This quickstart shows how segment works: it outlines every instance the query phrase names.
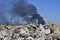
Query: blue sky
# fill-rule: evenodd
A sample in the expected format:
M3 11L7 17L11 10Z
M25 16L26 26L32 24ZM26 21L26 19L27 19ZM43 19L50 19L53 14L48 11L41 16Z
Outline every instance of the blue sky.
M45 18L43 19L47 22L54 23L59 23L60 25L60 0L28 0L30 4L31 3L35 5L37 9L39 14Z
M42 16L47 23L50 22L50 23L59 23L60 24L60 0L27 0L29 4L29 3L35 5L38 11L39 14ZM12 1L12 0L0 0L0 22L1 22L1 19L8 19L9 20L9 18L8 17L10 17L10 15L7 14L10 10L11 9L12 3L16 2L16 0L15 1ZM3 14L1 10L3 10ZM8 15L6 16L6 14ZM5 17L7 17L5 18ZM4 9L4 10L3 9Z

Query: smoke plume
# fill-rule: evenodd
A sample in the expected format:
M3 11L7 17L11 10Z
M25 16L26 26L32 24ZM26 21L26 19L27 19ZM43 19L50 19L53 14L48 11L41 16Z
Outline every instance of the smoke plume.
M29 4L24 0L20 0L20 1L14 4L13 7L13 12L17 15L23 18L23 20L27 22L28 23L36 23L36 19L38 23L39 24L45 24L45 20L44 22L43 17L40 16L40 13L39 15L35 6L31 4Z
M43 18L43 17L40 16L40 14L38 14L36 7L32 4L27 3L27 1L25 0L0 0L0 23L2 24L6 24L8 22L11 24L21 24L25 23L23 24L27 23L28 24L29 23L38 24L42 23L40 24L45 24L45 22Z

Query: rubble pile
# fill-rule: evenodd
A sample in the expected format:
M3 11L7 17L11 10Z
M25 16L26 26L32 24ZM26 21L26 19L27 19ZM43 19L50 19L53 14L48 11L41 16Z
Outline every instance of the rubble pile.
M60 40L59 35L58 36L56 32L55 34L54 28L49 27L46 25L41 25L43 24L38 25L29 24L25 25L0 25L0 40ZM56 30L56 29L55 28L55 30Z

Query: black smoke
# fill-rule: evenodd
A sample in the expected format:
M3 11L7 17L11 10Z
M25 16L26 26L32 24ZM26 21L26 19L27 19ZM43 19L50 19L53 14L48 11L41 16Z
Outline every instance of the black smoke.
M27 22L28 23L36 23L36 19L38 23L39 24L45 24L45 22L43 18L43 17L40 16L40 13L39 15L35 6L31 4L29 4L24 0L19 0L19 2L18 2L13 5L13 9L12 9L14 13L15 14L23 18L23 20Z
M26 16L26 4L25 0L19 0L19 2L14 4L13 7L13 11L16 15L20 15L22 17Z

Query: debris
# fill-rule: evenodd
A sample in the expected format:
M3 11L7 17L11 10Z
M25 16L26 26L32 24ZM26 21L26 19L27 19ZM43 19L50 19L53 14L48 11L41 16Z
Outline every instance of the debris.
M18 26L14 25L13 26L11 25L7 25L12 27L11 28L11 29L6 28L6 26L2 26L1 24L0 29L0 39L3 40L54 40L52 39L56 40L60 39L60 35L59 37L60 31L60 30L59 26L57 30L55 27L55 26L56 25L52 25L51 27L49 27L45 25L40 24L40 25L26 24L28 25L23 26L25 25L19 25L21 26L17 25ZM53 26L54 26L53 28L52 26ZM14 28L14 26L15 26L15 27ZM37 26L38 26L38 27L37 28ZM23 28L22 29L22 27L23 27ZM13 29L13 30L12 31L12 29Z

